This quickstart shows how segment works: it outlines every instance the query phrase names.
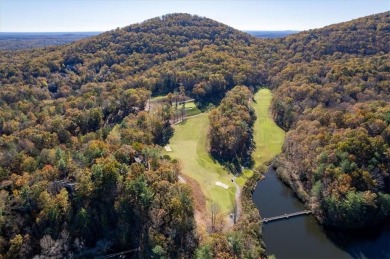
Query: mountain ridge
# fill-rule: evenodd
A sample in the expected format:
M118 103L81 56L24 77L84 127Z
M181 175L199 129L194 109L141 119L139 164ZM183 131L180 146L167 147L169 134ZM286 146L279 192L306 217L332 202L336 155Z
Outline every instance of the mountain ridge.
M251 202L245 200L246 209L232 233L215 233L208 239L199 239L194 218L194 204L189 187L176 181L181 168L179 162L159 155L160 147L166 144L172 134L169 105L154 113L145 111L145 104L151 95L171 94L193 96L199 107L205 109L218 105L227 92L237 85L243 85L254 91L266 85L274 91L272 113L276 122L288 132L282 154L274 163L280 175L313 211L315 216L324 224L350 228L378 224L390 215L389 165L390 159L389 97L390 81L389 57L390 11L320 29L296 34L283 39L259 39L212 20L186 14L175 14L152 19L63 46L23 51L1 51L0 60L0 234L0 253L10 257L49 256L54 246L58 248L57 255L78 254L84 251L117 251L138 249L140 257L158 256L191 258L197 255L244 257L266 257L261 237L260 219Z

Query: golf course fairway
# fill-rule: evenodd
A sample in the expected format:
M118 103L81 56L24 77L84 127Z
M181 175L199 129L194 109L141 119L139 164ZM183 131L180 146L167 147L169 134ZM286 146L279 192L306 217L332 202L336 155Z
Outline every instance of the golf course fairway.
M163 152L181 161L182 165L182 172L184 176L188 176L196 180L199 184L206 199L206 207L209 212L213 202L218 205L220 213L226 214L231 212L235 197L236 188L231 181L233 175L229 173L217 162L212 159L207 150L207 139L209 124L208 113L189 118L183 122L174 126L175 132L169 144L173 152ZM228 185L227 190L223 187L216 185L216 181Z
M235 199L236 186L231 182L233 175L226 170L216 161L209 155L207 138L209 126L208 112L189 118L183 122L174 126L175 132L169 144L172 152L163 151L164 154L168 154L171 158L175 158L181 161L183 175L190 177L197 181L206 199L206 207L209 212L212 203L217 203L220 213L226 214L231 213ZM255 167L270 160L280 153L284 141L285 133L282 129L277 126L270 115L269 109L272 97L271 91L267 89L261 89L255 94L252 106L256 112L257 119L254 125L254 133L255 149L252 155L255 162ZM247 179L253 176L253 171L249 169L244 169L242 176L235 178L238 185L242 187ZM215 184L218 182L227 185L227 189Z
M285 136L285 132L275 123L270 114L270 106L272 98L272 94L270 90L262 88L256 93L254 97L253 107L255 111L257 118L254 125L254 135L255 149L252 155L255 162L255 166L258 166L263 163L269 161L273 158L280 153L283 145Z

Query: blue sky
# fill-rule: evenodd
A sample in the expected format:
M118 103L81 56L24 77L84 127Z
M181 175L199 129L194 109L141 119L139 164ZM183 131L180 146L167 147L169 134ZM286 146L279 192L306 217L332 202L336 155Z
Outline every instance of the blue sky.
M331 24L349 20L360 17L390 10L390 0L253 0L248 1L244 0L200 0L194 1L184 0L72 0L0 0L0 32L52 32L73 31L104 31L125 26L168 13L181 12L190 13L208 17L241 30L303 30L322 27Z

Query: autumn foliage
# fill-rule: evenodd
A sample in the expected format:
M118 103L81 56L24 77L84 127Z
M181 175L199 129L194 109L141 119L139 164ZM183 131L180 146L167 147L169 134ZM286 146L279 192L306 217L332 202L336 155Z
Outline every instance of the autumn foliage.
M222 100L219 106L215 109L211 111L209 116L210 122L210 129L209 133L210 143L210 152L213 156L226 162L230 162L238 164L250 164L251 153L253 146L253 125L256 118L254 112L250 106L250 102L252 98L252 93L246 86L237 86L230 90Z
M10 258L41 256L45 257L84 256L138 248L138 257L194 258L198 242L195 230L193 201L189 187L177 182L180 163L160 156L160 149L172 134L168 112L163 109L151 112L144 111L150 95L165 94L182 89L204 109L211 103L220 105L210 113L210 150L213 155L236 166L249 164L254 116L250 106L251 90L267 85L274 91L272 112L276 122L288 131L282 155L275 162L280 176L296 191L321 221L327 224L346 227L359 227L377 223L390 215L390 187L389 183L390 153L390 123L389 12L296 34L283 39L261 40L209 19L185 14L166 15L67 45L30 50L0 51L0 254ZM265 253L254 245L261 234L247 227L225 236L217 234L208 247L198 250L199 254L223 257L261 256ZM257 215L244 218L253 229L260 225Z

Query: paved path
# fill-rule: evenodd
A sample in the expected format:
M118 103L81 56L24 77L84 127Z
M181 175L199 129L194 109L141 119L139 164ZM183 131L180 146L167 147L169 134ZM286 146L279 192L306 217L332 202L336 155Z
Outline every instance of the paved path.
M232 179L232 181L236 188L235 198L235 202L237 207L236 218L236 222L238 221L240 216L242 212L241 195L241 189L239 185L238 185L235 180L236 178L235 175ZM231 228L235 224L234 222L234 218L232 217L232 213L229 213L227 220L228 224L227 225L227 229Z
M240 216L242 211L241 196L241 189L239 185L238 185L235 180L236 178L235 175L232 179L232 180L236 187L235 200L237 208L236 222L237 222Z

